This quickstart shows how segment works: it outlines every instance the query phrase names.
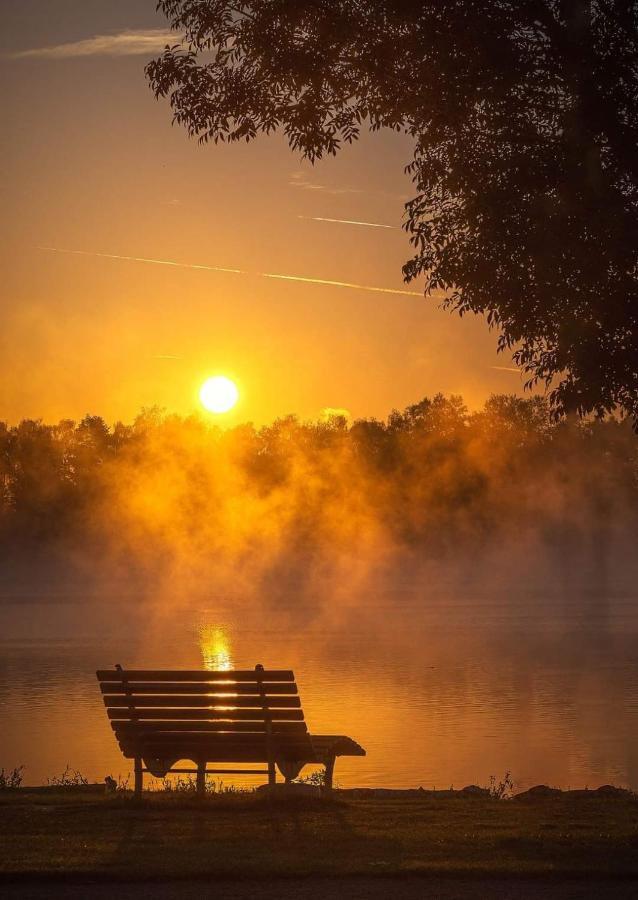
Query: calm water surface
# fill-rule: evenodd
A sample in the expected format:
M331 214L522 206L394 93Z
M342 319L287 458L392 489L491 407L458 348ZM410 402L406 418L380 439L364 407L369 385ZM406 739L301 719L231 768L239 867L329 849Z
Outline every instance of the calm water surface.
M452 598L407 589L371 594L336 611L293 604L259 608L239 598L211 597L195 603L103 598L7 596L0 600L3 627L0 639L0 766L26 765L26 782L40 783L69 764L93 780L109 774L126 776L132 765L121 757L107 721L94 672L119 662L126 667L252 667L259 661L267 667L294 667L308 724L312 731L349 734L367 749L367 758L337 761L336 777L341 786L441 787L483 784L509 770L520 787L542 782L571 787L612 783L638 787L638 607L634 597L621 595L599 600L585 595L490 597L474 593Z

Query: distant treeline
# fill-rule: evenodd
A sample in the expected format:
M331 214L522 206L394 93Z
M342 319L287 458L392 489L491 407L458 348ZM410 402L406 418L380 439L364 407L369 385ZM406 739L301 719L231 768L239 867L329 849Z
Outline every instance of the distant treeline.
M602 547L612 528L634 520L638 507L638 441L628 422L618 420L553 422L543 398L522 399L511 395L493 395L479 412L469 412L460 396L436 396L390 414L386 421L333 419L304 423L291 415L259 429L248 423L225 431L199 416L185 418L145 409L132 424L110 427L97 415L51 425L29 419L12 428L0 422L0 540L6 554L17 546L86 541L118 555L182 554L234 559L327 547L375 553L398 547L416 547L433 556L507 535L534 533L546 542L582 535L588 546Z

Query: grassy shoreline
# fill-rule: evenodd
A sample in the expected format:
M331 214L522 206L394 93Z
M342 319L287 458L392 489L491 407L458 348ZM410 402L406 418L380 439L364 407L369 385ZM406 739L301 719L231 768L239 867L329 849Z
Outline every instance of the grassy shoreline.
M100 787L84 789L24 788L0 793L0 880L43 879L152 880L210 877L231 878L354 875L469 875L638 876L638 802L632 795L616 797L563 795L533 799L497 801L483 796L397 797L357 796L357 792L337 790L331 800L299 795L269 798L263 794L212 795L203 800L177 795L149 794L137 803L127 794L106 795Z

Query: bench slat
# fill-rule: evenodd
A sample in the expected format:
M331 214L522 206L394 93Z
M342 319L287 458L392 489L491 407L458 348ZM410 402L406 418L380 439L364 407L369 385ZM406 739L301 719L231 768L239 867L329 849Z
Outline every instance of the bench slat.
M297 686L294 682L290 683L264 683L260 685L256 683L216 683L196 682L192 683L178 682L139 682L110 683L102 682L100 687L103 694L182 694L186 695L193 694L211 695L218 694L232 694L261 696L263 692L267 695L294 695L298 693Z
M221 736L213 737L204 735L183 737L157 735L141 739L138 741L127 738L117 739L122 745L131 746L138 744L144 755L163 757L169 756L176 752L198 750L208 750L211 755L211 761L218 761L217 753L250 752L257 750L263 753L267 752L268 742L266 736ZM274 753L284 752L289 756L296 752L305 755L314 750L307 735L302 735L276 739L273 744Z
M255 669L245 670L212 671L206 670L127 670L109 669L111 670L97 670L97 677L100 682L111 682L120 683L125 680L140 681L218 682L222 681L255 682ZM295 682L293 670L264 670L260 672L262 680L270 682Z
M266 724L261 721L239 722L229 722L169 721L160 722L148 721L140 722L126 721L122 722L112 721L111 725L116 733L131 734L147 733L151 734L156 732L181 734L185 732L200 733L249 733L266 734ZM292 733L297 734L307 734L307 727L305 722L272 722L272 733L276 735Z
M110 709L106 710L109 719L114 720L132 721L139 720L163 720L167 721L186 720L200 720L257 721L264 721L264 710L250 709L221 710L217 709L150 709L132 710L124 708ZM272 721L303 721L303 712L299 709L276 709L269 712Z
M103 701L107 708L123 707L128 708L149 708L153 707L188 708L260 708L264 706L269 710L283 708L300 708L300 698L295 696L285 697L271 697L263 698L263 704L261 698L224 696L226 697L181 695L173 696L151 696L137 695L128 697L124 695L104 696Z
M138 753L147 758L168 759L194 759L206 757L208 762L268 762L268 749L266 743L256 744L239 743L234 745L206 742L144 740L139 742L131 740L118 740L118 744L125 756L134 756ZM311 762L325 762L326 755L343 756L366 756L365 751L355 742L345 738L332 745L328 754L324 753L309 740L303 742L275 743L273 750L275 758Z
M185 748L181 745L174 748L149 748L142 754L148 758L162 758L161 753L165 753L165 759L188 760L195 761L194 757L210 757L205 761L213 763L265 763L269 761L267 751L263 751L259 748L252 748L232 750L221 750L210 753L201 748ZM137 749L133 746L120 745L121 753L128 758L134 758L137 754ZM309 752L307 761L314 761L314 757ZM282 753L282 758L293 758L287 756Z
M119 746L126 752L135 751L147 759L193 758L206 757L208 762L247 761L251 759L258 761L267 761L269 752L267 743L224 744L200 742L196 743L171 741L145 741L141 742L125 741L118 741ZM314 758L316 754L310 743L287 744L273 747L273 755L282 759L291 759Z
M224 734L226 733L214 734L200 733L178 734L159 732L141 736L140 740L145 744L149 743L158 744L204 745L217 746L265 746L270 738L267 734L258 733ZM281 734L271 737L275 746L308 745L309 738L308 734Z

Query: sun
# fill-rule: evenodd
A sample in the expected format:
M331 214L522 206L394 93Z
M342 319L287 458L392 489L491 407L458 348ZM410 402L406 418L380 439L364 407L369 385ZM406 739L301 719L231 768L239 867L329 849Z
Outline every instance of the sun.
M204 408L213 413L219 414L227 412L235 406L239 398L239 392L235 383L230 379L224 376L216 376L207 379L200 388L199 397Z

